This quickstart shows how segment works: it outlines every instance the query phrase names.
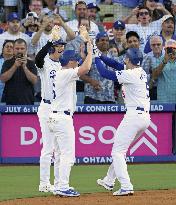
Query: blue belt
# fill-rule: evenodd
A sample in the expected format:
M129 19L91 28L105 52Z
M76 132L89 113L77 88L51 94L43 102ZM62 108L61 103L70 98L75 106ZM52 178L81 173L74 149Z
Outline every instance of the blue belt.
M137 107L136 110L144 111L144 108L140 107Z
M43 99L43 102L49 104L51 104L51 101L49 100Z
M145 111L147 113L149 112L144 110L144 108L142 107L137 107L136 110L143 111Z
M67 115L71 115L72 114L68 111L63 111L63 113ZM53 113L61 113L61 111L53 111Z

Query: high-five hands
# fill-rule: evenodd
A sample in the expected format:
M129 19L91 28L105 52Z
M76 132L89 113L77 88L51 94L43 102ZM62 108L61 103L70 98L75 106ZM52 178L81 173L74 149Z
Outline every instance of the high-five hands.
M60 39L61 38L60 35L60 27L57 25L55 25L52 30L51 35L51 39L54 41L56 41Z

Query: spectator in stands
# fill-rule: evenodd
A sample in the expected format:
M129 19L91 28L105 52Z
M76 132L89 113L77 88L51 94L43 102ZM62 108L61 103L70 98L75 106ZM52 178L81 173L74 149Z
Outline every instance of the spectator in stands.
M113 24L113 31L112 29L113 35L114 38L111 40L110 41L110 45L115 45L119 53L126 48L126 44L125 31L125 25L122 21L118 20Z
M115 103L114 90L114 83L110 80L104 79L106 78L101 77L96 67L95 62L96 61L93 61L91 69L88 74L83 77L80 78L85 81L85 89L84 87L85 96L84 103L87 104L113 104ZM101 32L97 34L96 39L96 45L99 50L105 55L111 56L108 54L109 46L109 38L107 33L105 32ZM108 67L108 69L113 69L109 67Z
M2 68L0 79L4 82L5 82L5 86L3 94L2 102L6 102L5 103L10 105L27 104L33 104L34 102L34 87L33 87L37 81L37 70L35 66L33 61L27 59L27 46L26 42L22 39L16 39L14 43L14 56L11 60L6 60L3 65Z
M157 99L159 102L172 103L176 103L176 76L176 41L171 39L167 41L165 45L165 54L164 59L152 72L152 79L154 80L158 80L157 91Z
M162 38L163 40L163 44L164 46L166 41L171 39L176 40L176 35L174 35L175 21L173 16L171 15L165 15L164 17L163 15L162 22L162 29L160 35ZM144 53L147 53L151 51L151 49L149 41L148 41L145 46L144 51Z
M162 21L161 19L150 23L151 17L151 15L149 9L146 7L140 7L138 11L137 16L138 24L126 24L126 28L127 32L129 31L133 31L137 32L140 37L140 42L141 46L140 47L143 52L145 45L149 39L151 35L158 35L160 34Z
M135 32L133 31L131 31L127 33L126 36L127 45L126 46L124 49L124 50L121 51L121 53L119 53L118 61L123 64L124 64L124 61L126 57L126 52L128 48L140 48L140 39L139 35Z
M73 20L66 23L77 35L79 31L78 27L79 29L78 23L79 25L79 19L82 18L86 18L87 16L87 6L85 2L83 1L78 1L75 5L75 11L76 19ZM99 32L98 26L94 23L94 22L90 21L90 32L93 33L94 33L95 37ZM65 40L64 38L63 40Z
M22 25L24 29L22 31L30 37L32 37L32 35L33 33L38 31L40 26L39 19L36 13L34 12L30 12L26 15L26 19L24 21L23 25Z
M107 5L112 5L113 4L112 0L101 0L101 3Z
M30 0L29 9L30 12L35 12L36 13L38 17L40 17L43 7L43 1L41 0Z
M30 40L29 36L21 32L20 31L20 19L17 13L13 12L14 13L10 13L8 17L8 30L5 32L1 34L0 35L0 54L2 51L2 46L5 40L15 40L19 38L21 38L25 40L27 44L28 48L30 44ZM31 54L31 50L28 50L28 54Z
M127 16L127 18L123 18L124 21L129 24L137 24L138 22L138 15L140 8L147 8L149 10L151 18L150 22L155 21L161 18L162 18L163 15L170 14L170 13L165 7L162 3L159 3L159 0L144 0L143 2L141 1L140 5L133 9L130 15Z
M100 10L100 9L96 3L91 3L87 4L87 13L88 19L95 23L98 27L99 31L104 31L104 27L99 18L98 13Z
M45 7L42 11L43 13L47 13L49 15L55 14L59 14L63 19L65 21L69 20L68 19L66 12L64 10L60 9L57 3L57 0L44 0L44 1L47 6L48 7Z
M86 26L85 27L88 33L90 38L93 39L95 39L95 34L90 32L90 20L86 18L81 18L80 17L78 26L79 31L77 36L72 40L67 43L65 47L65 50L75 50L75 51L79 56L81 59L80 48L82 47L86 48L85 44L85 40L81 37L82 26Z
M153 70L162 62L164 58L165 52L163 48L163 41L161 36L152 36L150 40L150 46L152 49L152 51L146 55L143 61L143 68L146 72L148 76L148 80L150 87L149 85L150 91L150 99L153 100L157 100L157 81L156 81L151 77L152 71Z
M4 41L2 48L2 53L0 57L0 71L1 73L3 62L4 64L4 61L11 59L13 57L13 53L14 41L10 40L5 40L7 41ZM2 96L4 88L4 84L1 80L0 83L0 101L1 101Z
M40 30L39 28L38 32L34 33L32 37L32 45L35 47L36 55L40 49L41 50L42 47L46 45L47 41L50 39L50 35L55 22L55 24L58 24L64 29L68 36L70 40L75 38L75 34L70 27L67 26L59 15L55 15L51 16L45 15L42 20L41 23ZM61 36L63 36L61 32L60 37ZM63 32L62 30L60 31Z

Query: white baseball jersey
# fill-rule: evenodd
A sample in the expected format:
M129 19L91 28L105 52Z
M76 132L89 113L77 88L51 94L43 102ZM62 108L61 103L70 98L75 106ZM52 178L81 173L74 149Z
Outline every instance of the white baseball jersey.
M127 110L131 107L139 107L143 108L147 111L149 111L150 104L149 91L149 87L147 83L147 76L146 72L141 68L143 67L139 67L137 68L119 71L116 71L116 75L119 83L122 84L123 84L122 89L122 93Z
M77 96L76 93L76 80L80 79L79 78L77 73L79 68L78 67L74 69L62 69L57 71L56 73L55 84L55 88L56 98L53 100L52 105L52 110L55 111L69 111L73 113L76 109Z
M53 89L53 86L55 86L54 82L55 82L56 70L57 72L60 68L61 70L61 66L60 62L54 61L49 58L49 54L48 53L44 59L44 64L42 69L38 69L39 74L41 81L41 93L42 99L50 100L52 103L52 101L55 97L55 93Z

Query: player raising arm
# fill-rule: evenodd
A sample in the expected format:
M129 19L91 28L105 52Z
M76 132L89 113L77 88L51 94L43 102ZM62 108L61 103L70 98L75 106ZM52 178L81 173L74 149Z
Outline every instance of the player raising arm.
M40 50L36 56L35 61L36 66L37 66L41 81L41 93L42 99L37 113L39 120L42 134L42 138L43 146L41 151L40 162L40 179L39 192L51 192L55 189L50 183L50 170L51 160L53 156L54 148L54 135L50 131L47 124L49 112L51 108L51 101L55 98L55 94L53 90L54 83L54 79L57 70L62 69L59 60L60 56L64 50L64 46L66 43L62 41L59 35L59 27L55 26L52 30L51 36L51 40ZM57 187L58 175L58 171L59 157L59 152L55 152L54 155L55 159L54 164L54 174L55 178L54 183L55 187Z
M103 56L95 58L96 65L98 70L103 77L110 79L114 81L118 81L122 86L122 91L126 108L126 113L115 134L114 138L114 142L111 153L113 161L109 168L106 176L102 179L98 179L97 182L98 184L108 190L112 190L116 179L120 182L121 188L117 191L113 193L114 196L133 195L134 192L127 169L127 166L125 158L129 147L133 141L137 139L148 127L150 123L150 118L149 109L150 103L148 87L147 82L147 75L140 65L141 65L143 58L142 54L140 50L135 48L131 48L127 50L126 59L126 67L120 64L115 61ZM112 71L106 70L101 61L102 60L115 68L119 71Z
M88 53L85 60L82 65L78 67L77 56L74 50L66 50L60 58L62 69L57 71L56 75L55 90L56 96L51 105L52 109L50 115L48 124L51 131L55 137L56 145L56 149L60 151L60 162L58 172L59 178L57 190L56 188L53 194L61 196L75 197L81 194L69 186L69 180L70 172L75 160L75 133L73 123L73 114L76 109L76 80L78 80L81 75L88 73L91 67L92 61L92 46L90 40L87 44L87 51Z

